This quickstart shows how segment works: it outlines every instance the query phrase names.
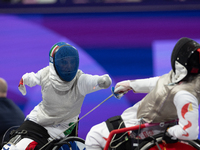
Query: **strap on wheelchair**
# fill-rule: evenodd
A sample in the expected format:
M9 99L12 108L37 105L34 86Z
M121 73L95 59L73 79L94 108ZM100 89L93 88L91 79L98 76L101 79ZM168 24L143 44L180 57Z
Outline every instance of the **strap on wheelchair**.
M10 142L15 143L19 142L21 139L25 138L29 138L33 140L38 143L38 146L37 144L36 149L39 148L48 142L48 138L50 137L46 129L38 124L35 123L31 121L27 120L19 127L19 128L11 133Z
M118 139L120 139L112 143L110 144L112 145L116 145L115 148L115 150L131 150L131 143L132 143L130 138L129 137L127 133L126 134L124 133L119 133L118 135L117 133L114 139L114 140ZM110 132L113 130L123 128L125 127L125 125L121 117L122 116L116 116L112 117L106 120L106 123L108 128ZM118 146L117 146L121 141L122 144ZM111 146L110 148L109 146L109 150L112 150Z

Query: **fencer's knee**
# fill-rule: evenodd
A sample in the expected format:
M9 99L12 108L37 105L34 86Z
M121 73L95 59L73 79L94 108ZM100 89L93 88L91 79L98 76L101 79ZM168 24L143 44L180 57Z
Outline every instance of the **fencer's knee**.
M95 132L97 131L97 127L95 126L93 126L88 133L86 137L85 144L88 145L86 144L90 145L92 143L96 143L97 139L95 139L99 137L99 135Z
M85 143L86 149L87 150L102 150L100 139L101 138L100 135L95 132L96 131L96 127L92 127L88 133L86 137Z
M86 147L91 147L96 150L98 149L99 150L104 148L102 147L104 147L106 143L106 139L108 136L109 132L108 130L105 122L103 122L99 124L92 127L88 133L86 137L85 143L86 145Z

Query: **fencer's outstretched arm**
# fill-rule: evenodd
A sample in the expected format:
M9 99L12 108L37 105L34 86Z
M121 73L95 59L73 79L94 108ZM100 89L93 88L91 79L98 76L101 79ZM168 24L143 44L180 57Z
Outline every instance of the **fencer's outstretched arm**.
M35 86L36 85L40 85L40 76L43 69L40 70L36 73L33 72L24 74L21 79L18 86L19 91L24 95L26 95L26 89L25 85L27 85L31 87Z
M138 93L149 93L155 86L159 78L160 77L151 77L153 78L140 79L132 80L128 80L122 81L117 83L115 87L114 93L119 94L123 93L127 93L129 90L133 90L133 92Z
M103 76L96 75L85 74L81 75L78 81L78 87L82 95L87 95L85 94L91 93L97 91L101 89L105 89L109 87L111 85L112 81L108 74L102 75Z
M177 93L174 98L174 103L176 107L179 120L179 121L178 125L176 125L168 129L167 132L171 135L179 139L188 140L194 140L198 138L199 130L198 120L199 116L198 105L198 101L195 96L190 93L186 91L181 91Z

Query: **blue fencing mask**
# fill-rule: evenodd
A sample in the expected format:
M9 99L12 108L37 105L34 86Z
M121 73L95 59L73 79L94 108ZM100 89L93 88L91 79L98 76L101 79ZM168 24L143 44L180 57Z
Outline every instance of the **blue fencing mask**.
M79 63L79 56L78 52L76 48L64 42L59 42L55 44L50 51L49 56L50 54L50 62L52 62L54 66L55 70L57 74L60 78L62 80L68 82L72 81L76 75L77 71L78 71Z

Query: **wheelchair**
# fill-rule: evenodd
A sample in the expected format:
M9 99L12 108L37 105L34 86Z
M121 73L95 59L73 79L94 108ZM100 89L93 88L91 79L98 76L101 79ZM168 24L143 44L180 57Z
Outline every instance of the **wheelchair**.
M1 142L0 145L0 150L2 148L4 144L5 144L9 141L10 135L12 132L18 128L20 127L18 126L13 126L9 128L4 134L0 142Z
M52 148L50 149L55 150L83 150L87 149L85 147L85 140L79 137L66 137L53 144Z
M78 136L78 123L77 123L75 128L72 131L70 135L61 139L57 140L53 140L51 144L43 148L39 149L40 150L86 150L85 145L85 140L79 137Z
M107 140L107 142L104 148L104 150L200 150L200 141L199 139L195 140L179 140L177 141L179 142L166 144L162 142L162 138L164 133L160 133L156 135L147 137L148 138L140 139L135 139L129 135L127 133L130 131L137 131L141 129L150 127L158 125L159 124L147 123L143 123L145 124L136 125L136 126L118 129L113 130L111 131ZM115 146L112 145L114 140L114 136L121 134L122 135L123 132L123 136L121 136L123 138L124 144L123 146L117 146L117 145L115 141ZM121 143L123 143L122 140Z
M176 150L199 150L200 148L200 141L198 140L196 140L192 141L194 140L189 141L188 139L188 141L184 140L178 140L178 142L177 143L165 144L162 142L162 138L163 134L159 134L157 135L156 135L152 137L150 137L146 139L142 142L141 142L137 148L134 148L134 150L173 150L171 149Z
M45 145L39 149L36 150L85 150L85 140L79 137L78 137L77 133L78 127L76 126L70 135L66 137L59 139L55 139L50 142L46 145ZM0 148L1 150L3 146L8 143L10 139L10 135L17 130L20 126L14 126L10 128L4 133L4 135L0 144Z
M69 136L71 137L65 137L61 139L57 140L50 141L52 142L48 144L46 146L39 149L40 150L86 150L85 145L85 140L79 137L73 136Z

